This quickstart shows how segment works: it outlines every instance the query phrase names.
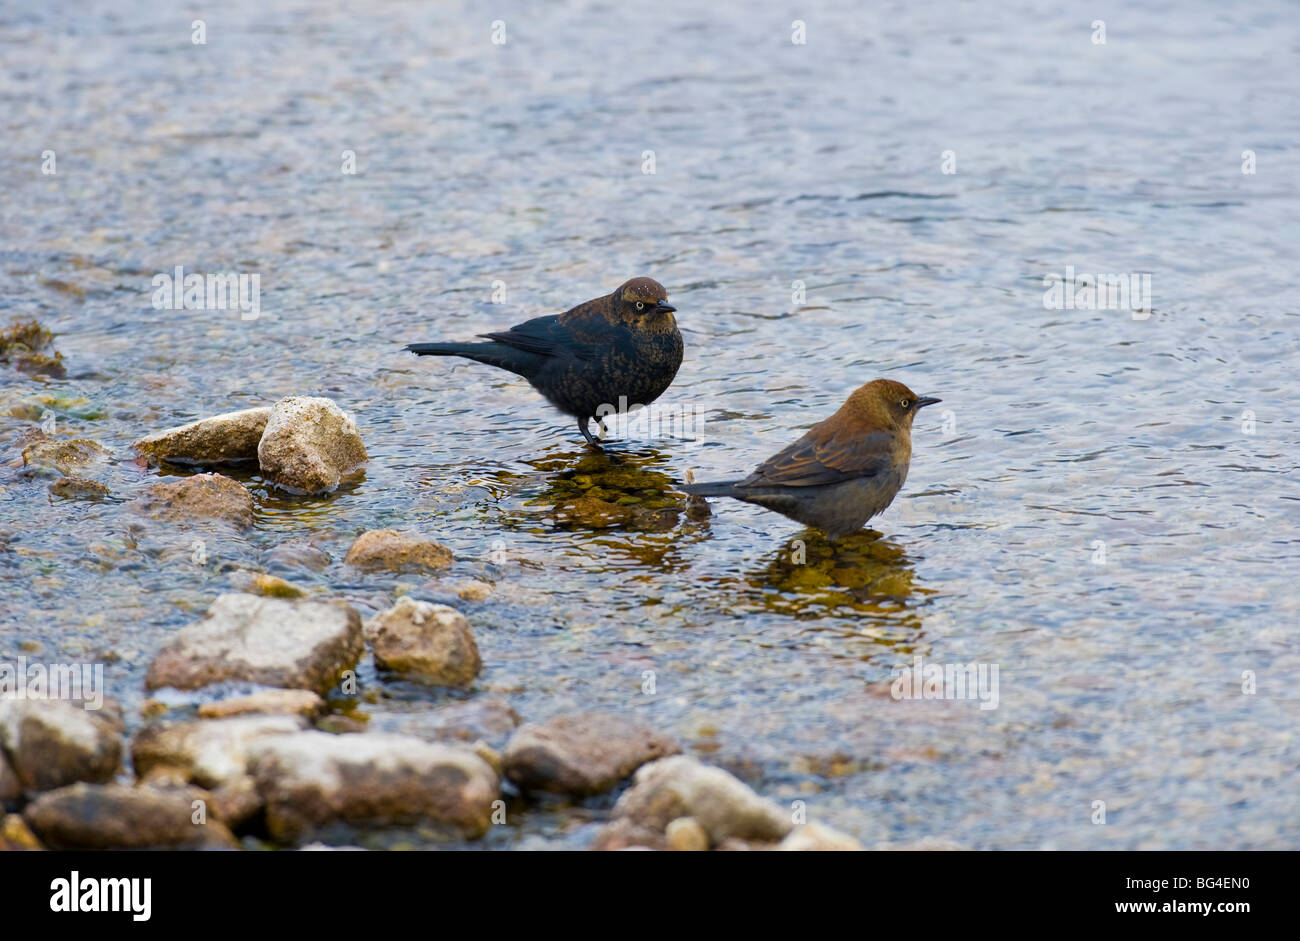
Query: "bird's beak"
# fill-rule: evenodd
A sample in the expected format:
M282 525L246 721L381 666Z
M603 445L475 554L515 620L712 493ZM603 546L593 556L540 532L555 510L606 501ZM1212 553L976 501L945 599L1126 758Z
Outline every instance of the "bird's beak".
M933 397L920 397L916 400L915 407L918 409L941 402L941 399Z
M659 301L654 309L656 313L671 313L676 311L676 308L665 301Z

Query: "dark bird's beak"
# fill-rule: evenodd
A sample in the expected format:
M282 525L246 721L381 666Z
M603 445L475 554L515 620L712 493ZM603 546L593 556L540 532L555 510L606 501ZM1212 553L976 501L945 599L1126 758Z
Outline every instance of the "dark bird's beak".
M671 313L676 311L676 308L665 301L658 301L654 310L657 313Z
M915 407L918 409L941 402L941 399L933 397L920 397L916 400Z

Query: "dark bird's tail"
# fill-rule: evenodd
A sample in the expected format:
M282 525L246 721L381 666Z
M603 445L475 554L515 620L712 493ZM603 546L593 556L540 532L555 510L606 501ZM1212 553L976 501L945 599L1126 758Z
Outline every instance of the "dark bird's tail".
M503 369L528 377L535 371L539 357L533 353L495 342L473 343L461 342L412 343L404 349L418 355L458 356Z
M695 496L736 496L735 486L740 481L721 481L723 482L700 483L690 483L683 485L681 489L687 494Z

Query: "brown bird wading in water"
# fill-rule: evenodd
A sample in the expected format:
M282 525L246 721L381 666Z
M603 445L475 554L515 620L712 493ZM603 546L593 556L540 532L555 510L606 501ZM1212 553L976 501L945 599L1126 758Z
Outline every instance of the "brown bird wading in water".
M588 428L590 419L636 405L648 405L660 396L672 382L683 359L683 341L664 287L652 279L640 276L626 282L610 294L585 302L562 314L539 317L500 332L479 335L490 342L474 343L439 342L410 344L406 349L419 355L460 356L522 375L557 409L576 418L582 435L593 447L601 447Z
M818 528L833 540L860 528L889 505L906 480L911 456L910 430L918 409L941 401L932 397L918 397L902 383L878 378L856 389L835 414L812 427L804 436L759 466L750 476L742 480L687 485L682 488L691 495L731 497L770 509L805 525Z

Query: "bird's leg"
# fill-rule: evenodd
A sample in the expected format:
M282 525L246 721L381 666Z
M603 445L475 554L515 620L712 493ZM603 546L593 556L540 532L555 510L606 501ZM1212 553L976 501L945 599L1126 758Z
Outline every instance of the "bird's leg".
M604 450L598 440L591 435L589 428L589 417L578 417L578 426L587 443L598 450Z

